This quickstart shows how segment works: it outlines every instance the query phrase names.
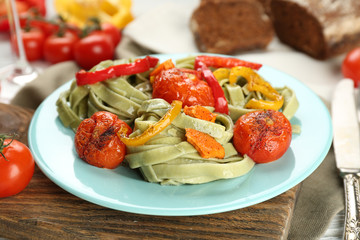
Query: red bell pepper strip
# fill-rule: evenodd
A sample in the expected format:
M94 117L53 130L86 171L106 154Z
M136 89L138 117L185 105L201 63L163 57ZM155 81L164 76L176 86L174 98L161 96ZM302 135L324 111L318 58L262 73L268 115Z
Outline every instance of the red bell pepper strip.
M214 99L215 101L215 111L221 113L227 114L229 113L227 100L226 100L224 92L222 88L210 69L202 62L200 61L195 61L195 63L194 67L196 70L201 72L202 76L202 77L208 84L212 90Z
M238 66L242 66L251 68L257 70L261 68L262 64L255 63L242 60L235 58L228 57L214 56L200 55L195 58L195 64L196 66L196 62L203 62L206 66L210 67L219 68L230 68Z
M78 86L89 84L93 84L99 82L109 79L121 76L131 75L144 72L150 70L150 68L155 67L160 59L151 56L147 56L144 58L135 60L135 62L131 63L116 65L103 69L92 72L88 72L84 70L80 70L80 71L76 73L76 80Z

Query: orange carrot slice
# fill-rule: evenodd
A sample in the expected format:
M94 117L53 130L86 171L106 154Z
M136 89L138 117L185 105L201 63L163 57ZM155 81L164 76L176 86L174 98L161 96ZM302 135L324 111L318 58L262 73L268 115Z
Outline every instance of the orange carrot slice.
M199 105L194 105L196 106L189 106L191 107L185 106L184 108L184 112L185 114L190 116L196 118L212 122L215 122L217 115L216 113L212 113L211 111L204 107Z
M205 133L195 130L196 129L185 128L186 132L185 136L186 136L187 140L199 153L202 158L224 158L225 154L225 150L221 144L216 141L213 137Z

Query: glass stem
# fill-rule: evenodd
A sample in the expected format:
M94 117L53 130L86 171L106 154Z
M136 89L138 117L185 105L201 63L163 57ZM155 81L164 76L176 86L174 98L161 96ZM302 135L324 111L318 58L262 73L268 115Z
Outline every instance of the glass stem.
M15 1L13 0L9 0L12 19L9 19L12 30L13 30L14 35L10 37L16 37L18 52L19 55L15 64L15 71L21 71L22 73L26 73L30 71L32 71L28 69L31 68L26 58L26 55L22 39L21 28L18 13L16 7Z

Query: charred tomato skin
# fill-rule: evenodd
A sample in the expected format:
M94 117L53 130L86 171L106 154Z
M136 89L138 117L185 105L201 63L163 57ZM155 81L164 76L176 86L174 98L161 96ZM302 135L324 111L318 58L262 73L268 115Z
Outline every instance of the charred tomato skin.
M127 136L133 131L123 120L118 119L116 115L105 111L100 111L92 115L91 118L84 119L80 124L75 135L75 149L81 159L90 164L97 167L102 168L114 169L122 162L126 153L126 145L117 137L117 132L124 126L127 130Z
M183 106L193 106L198 105L205 106L209 106L213 107L215 103L211 88L209 86L205 81L199 79L197 75L181 69L175 68L171 68L173 69L164 70L159 74L156 77L153 84L153 98L161 98L165 100L170 103L175 100L183 101Z
M290 145L292 137L292 131L291 124L289 121L281 112L272 110L261 110L257 111L251 112L240 117L235 123L233 141L235 147L238 152L243 155L247 155L257 163L265 163L275 161L284 155Z

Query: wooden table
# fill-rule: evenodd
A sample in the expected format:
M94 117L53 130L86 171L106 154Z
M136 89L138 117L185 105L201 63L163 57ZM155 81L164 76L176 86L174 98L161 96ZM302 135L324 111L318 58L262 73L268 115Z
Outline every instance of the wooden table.
M30 183L25 190L15 196L0 199L0 238L17 239L115 239L213 239L286 239L296 199L300 185L296 186L288 191L268 201L246 208L218 214L196 216L174 217L152 216L128 213L105 208L86 201L74 196L60 188L51 181L36 166L34 175ZM16 131L20 136L20 140L27 144L27 129L34 111L0 103L0 132ZM54 138L48 141L56 141Z

